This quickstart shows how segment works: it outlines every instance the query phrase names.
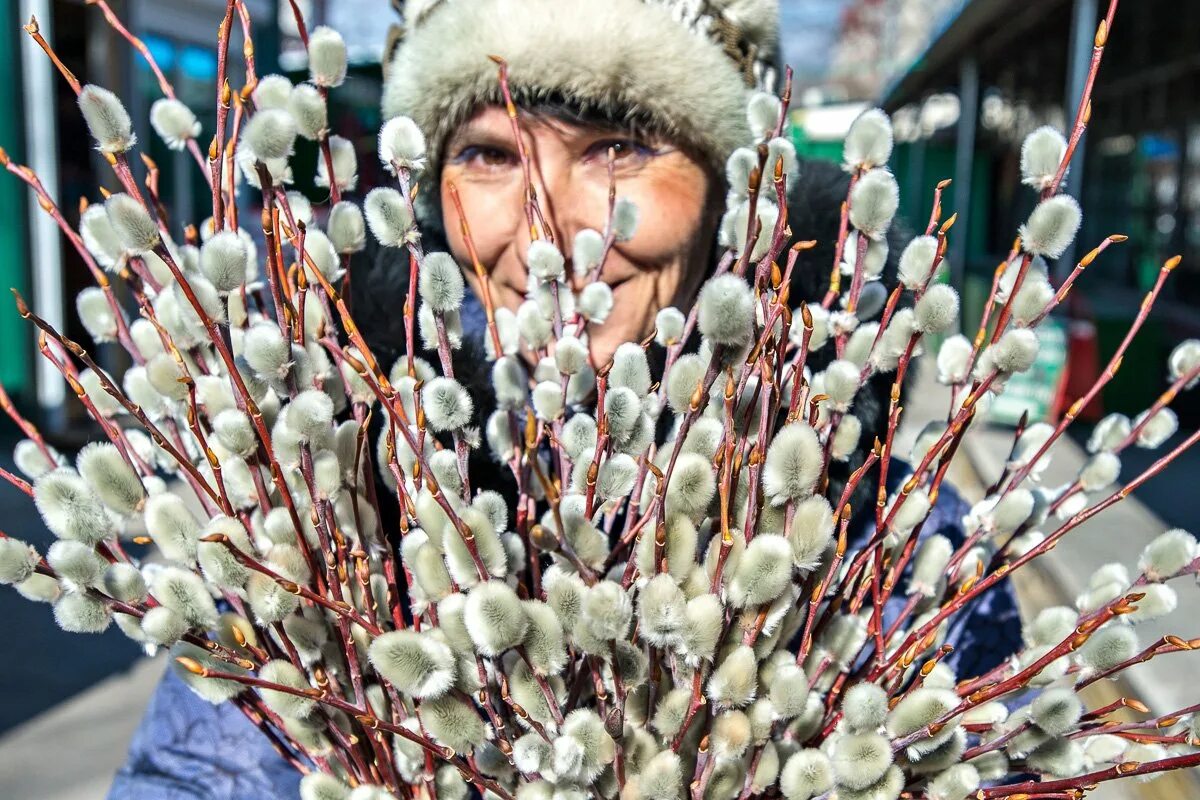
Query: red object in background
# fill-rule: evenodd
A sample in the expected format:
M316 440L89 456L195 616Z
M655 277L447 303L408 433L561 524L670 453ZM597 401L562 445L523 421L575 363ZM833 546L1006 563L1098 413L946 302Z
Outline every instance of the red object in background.
M1075 319L1068 323L1066 376L1061 386L1054 417L1060 417L1074 401L1088 392L1099 376L1101 369L1097 330L1092 321ZM1080 413L1078 419L1091 422L1097 422L1104 414L1102 391Z

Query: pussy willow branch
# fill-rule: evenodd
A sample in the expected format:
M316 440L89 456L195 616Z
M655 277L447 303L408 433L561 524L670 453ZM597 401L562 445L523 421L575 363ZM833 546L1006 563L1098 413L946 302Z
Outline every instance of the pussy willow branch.
M177 99L173 86L163 73L154 57L142 40L129 31L111 9L106 0L85 0L85 4L97 6L101 11L107 23L135 49L140 53L155 76L161 90L165 97L173 100ZM186 147L198 165L201 173L211 188L214 179L194 137L189 136L186 141Z

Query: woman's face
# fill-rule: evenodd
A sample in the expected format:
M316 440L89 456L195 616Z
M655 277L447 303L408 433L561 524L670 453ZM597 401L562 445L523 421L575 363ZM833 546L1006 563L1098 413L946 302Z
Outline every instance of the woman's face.
M613 245L599 278L613 288L614 307L606 322L589 330L593 360L599 366L606 363L620 343L642 339L653 330L656 312L667 305L685 306L693 298L709 264L718 212L710 199L712 184L702 163L667 143L634 139L627 133L526 116L523 120L525 142L541 209L558 247L570 261L575 233L588 227L603 232L608 218L609 151L614 149L616 194L636 203L640 221L631 240ZM451 250L461 265L471 263L458 213L448 187L455 185L480 260L489 274L494 302L515 311L525 298L528 287L526 256L531 236L524 211L524 178L509 118L502 107L484 107L458 129L447 144L441 180L441 203ZM465 270L467 279L478 296L481 288L472 269Z

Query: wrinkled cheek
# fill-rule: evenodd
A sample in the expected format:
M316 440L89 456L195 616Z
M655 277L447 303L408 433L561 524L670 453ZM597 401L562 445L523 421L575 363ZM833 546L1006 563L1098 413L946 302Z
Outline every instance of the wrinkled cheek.
M470 234L471 240L481 264L490 271L500 258L507 245L520 230L520 194L505 183L481 185L462 178L448 166L443 173L441 184L441 203L444 227L452 253L460 263L469 264L471 259L463 229L464 219ZM458 204L455 200L451 185L457 189Z

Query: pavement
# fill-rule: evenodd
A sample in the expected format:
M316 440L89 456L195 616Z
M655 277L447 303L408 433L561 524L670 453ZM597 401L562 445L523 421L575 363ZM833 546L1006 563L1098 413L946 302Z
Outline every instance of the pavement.
M54 627L47 606L33 606L9 591L0 591L0 640L22 644L9 650L18 656L0 661L0 686L4 687L0 713L0 797L4 800L95 800L103 798L115 769L123 762L128 742L164 666L163 658L137 659L137 649L117 632L91 638L64 634ZM1114 560L1132 567L1144 545L1169 526L1200 530L1200 504L1186 500L1200 461L1198 452L1132 496L1064 538L1053 551L1013 575L1023 613L1073 601L1097 567ZM1136 697L1161 714L1195 701L1199 652L1164 656L1129 670L1120 682L1100 682L1088 702L1101 706L1121 696ZM983 426L967 435L962 456L952 466L949 479L968 501L978 500L994 480L1011 447L1011 431ZM1168 776L1146 784L1127 779L1102 785L1088 797L1098 800L1164 800L1200 796L1200 785L1194 773ZM906 455L920 423L947 409L947 392L932 379L932 363L926 363L908 397L908 420L897 435L895 453ZM1187 639L1200 636L1200 622L1193 610L1200 607L1200 589L1192 581L1176 581L1180 608L1164 619L1138 626L1142 641L1148 643L1169 632ZM1074 440L1062 442L1043 480L1056 486L1073 478L1087 454ZM28 499L2 494L8 488L0 482L0 502L6 532L37 529L40 524L28 511ZM1153 460L1140 451L1126 459L1126 480ZM13 718L28 720L12 726Z
M1200 465L1200 451L1193 450L1133 494L1066 535L1053 550L1012 574L1023 619L1053 605L1072 605L1098 567L1119 561L1136 574L1136 564L1143 547L1166 529L1180 526L1193 532L1200 531L1200 503L1187 499ZM1086 700L1091 707L1104 706L1122 696L1137 698L1160 715L1197 702L1196 677L1200 672L1200 651L1162 656L1125 671L1118 680L1100 682L1090 688ZM963 441L963 456L953 462L948 478L968 502L978 501L998 478L1013 445L1013 431L1003 426L974 426ZM1095 800L1173 800L1200 796L1200 781L1195 770L1142 783L1130 778L1105 783L1087 796ZM924 359L915 383L907 397L910 424L901 426L894 452L906 454L922 423L947 412L950 393L933 379L936 369L931 359ZM1179 598L1178 608L1166 617L1136 626L1143 647L1169 633L1185 639L1200 637L1200 622L1194 611L1200 607L1200 588L1195 580L1172 581ZM1045 486L1058 486L1073 481L1089 455L1079 441L1086 441L1086 428L1055 446L1054 457L1041 477ZM1175 442L1157 451L1132 450L1123 457L1122 482L1135 477Z

